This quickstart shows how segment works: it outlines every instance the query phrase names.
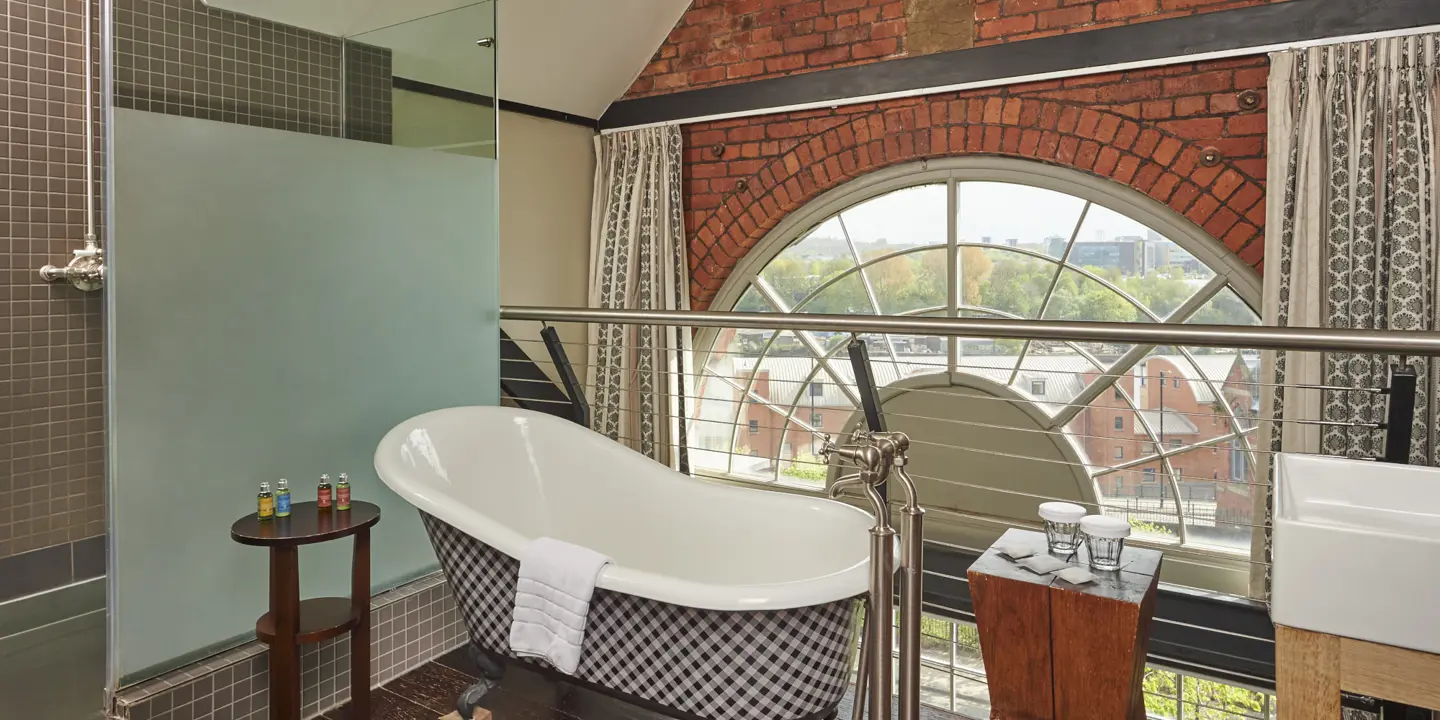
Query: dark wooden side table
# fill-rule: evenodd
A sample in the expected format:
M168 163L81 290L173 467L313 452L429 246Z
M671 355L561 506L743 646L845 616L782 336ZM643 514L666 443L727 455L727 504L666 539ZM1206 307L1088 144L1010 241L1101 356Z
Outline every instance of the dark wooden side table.
M993 720L1144 720L1143 677L1162 556L1159 551L1126 545L1118 571L1092 571L1099 579L1086 585L1073 585L1052 575L1037 575L1000 556L993 546L972 564L967 573L989 686ZM1048 552L1045 534L1009 528L1001 540L1021 544L1041 554ZM1088 555L1083 546L1074 555L1060 558L1088 568Z
M380 509L372 503L353 502L351 509L320 512L316 502L293 503L291 516L262 521L252 514L232 524L232 539L242 544L270 548L270 610L256 621L256 635L270 646L270 720L301 720L301 702L299 646L334 638L347 631L351 633L351 689L352 717L368 718L370 714L369 680L370 676L370 528L380 520ZM300 600L298 572L298 547L305 545L354 535L351 598L333 597Z

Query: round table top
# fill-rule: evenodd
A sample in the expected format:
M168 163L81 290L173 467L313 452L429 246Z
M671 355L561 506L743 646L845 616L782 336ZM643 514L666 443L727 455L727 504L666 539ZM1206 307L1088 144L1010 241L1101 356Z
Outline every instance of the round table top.
M236 521L231 528L232 539L242 544L258 546L283 546L312 544L348 536L375 525L380 520L380 508L372 503L353 501L350 509L344 511L332 509L321 512L315 501L292 503L291 516L260 520L254 512Z

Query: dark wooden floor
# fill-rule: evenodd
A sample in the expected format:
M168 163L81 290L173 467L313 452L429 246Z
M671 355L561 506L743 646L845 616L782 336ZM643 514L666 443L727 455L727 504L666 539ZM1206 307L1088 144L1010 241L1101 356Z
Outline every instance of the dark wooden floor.
M517 662L507 664L504 678L485 695L481 705L491 710L496 720L674 720L669 716L649 710L535 670ZM454 711L454 700L481 676L462 647L373 691L371 720L435 720ZM922 709L922 720L966 720L961 717L926 707ZM351 716L348 705L326 713L322 720L362 720ZM851 696L848 692L841 705L840 720L849 720Z
M486 694L481 704L491 710L497 720L672 720L666 716L635 706L583 687L559 680L513 661L508 664L504 678ZM461 692L478 680L480 673L461 648L416 669L373 691L371 720L435 720L454 711L454 702ZM360 720L350 716L348 705L325 714L325 720Z

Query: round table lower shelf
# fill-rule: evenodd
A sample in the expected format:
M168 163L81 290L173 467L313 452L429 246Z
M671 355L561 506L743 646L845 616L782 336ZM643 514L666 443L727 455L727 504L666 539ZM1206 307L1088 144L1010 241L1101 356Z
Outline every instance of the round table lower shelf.
M338 597L322 597L300 601L299 625L295 642L300 645L315 643L338 636L353 629L358 624L359 616L355 611L351 599ZM256 621L256 632L259 639L266 644L273 644L275 640L275 624L273 613L267 613Z

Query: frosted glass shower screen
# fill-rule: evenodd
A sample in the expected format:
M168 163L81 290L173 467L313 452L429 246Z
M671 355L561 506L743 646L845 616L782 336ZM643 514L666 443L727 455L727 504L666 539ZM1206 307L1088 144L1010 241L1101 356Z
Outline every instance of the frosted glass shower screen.
M373 473L373 449L386 431L407 417L446 406L498 403L496 160L120 109L113 111L113 234L109 296L113 526L116 675L133 681L249 636L267 604L267 553L230 541L230 523L253 510L259 482L290 478L297 500L312 499L319 474L349 472L357 499L377 502L385 513L374 534L372 576L378 589L434 569L436 562L414 509L386 489ZM300 560L303 596L348 595L349 547L341 541L305 549Z

